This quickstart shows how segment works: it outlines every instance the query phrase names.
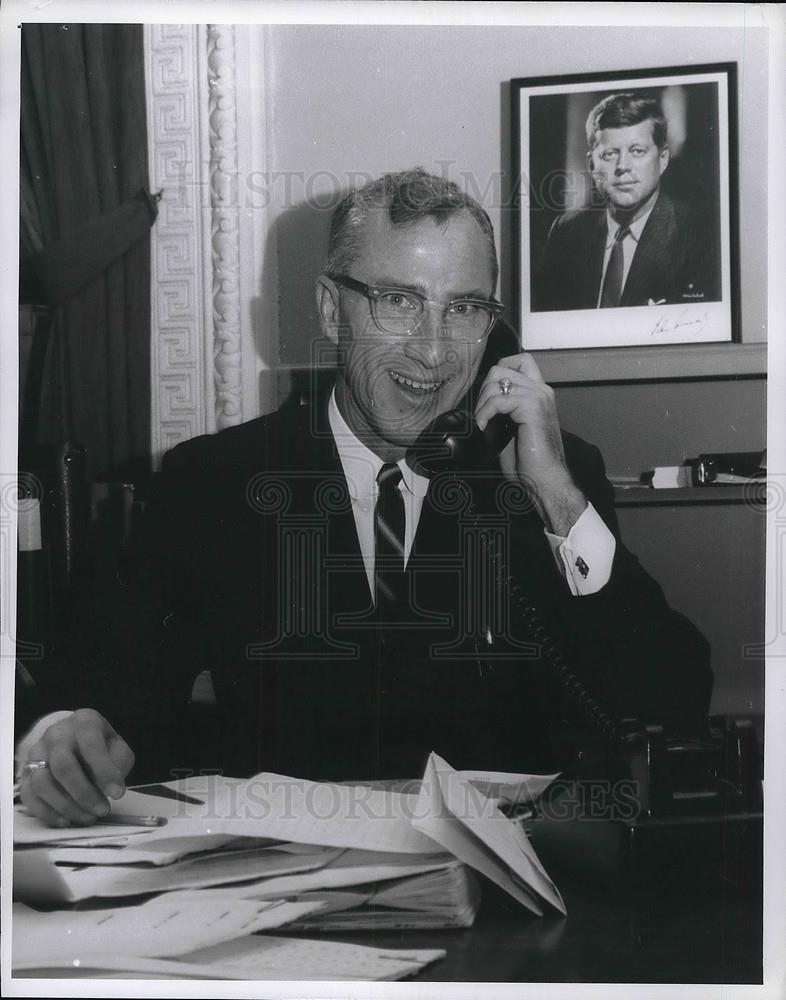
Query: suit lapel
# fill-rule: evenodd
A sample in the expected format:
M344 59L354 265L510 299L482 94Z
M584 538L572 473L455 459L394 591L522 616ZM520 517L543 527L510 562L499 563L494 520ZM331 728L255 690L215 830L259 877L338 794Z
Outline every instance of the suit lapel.
M370 608L371 599L349 493L341 462L328 420L328 399L315 403L309 436L311 448L307 471L311 487L305 491L304 502L314 510L316 516L325 529L325 550L327 598L326 606L333 613Z
M370 596L347 485L327 418L327 401L319 400L313 406L301 407L282 420L267 448L260 446L255 468L264 462L264 472L249 473L248 481L254 483L256 495L250 497L254 541L243 558L251 563L250 575L259 581L244 599L257 601L260 632L270 635L276 629L282 630L285 610L292 621L309 622L307 630L316 634L335 620L336 614L369 606ZM271 602L279 605L271 623Z
M670 249L674 243L676 225L672 202L666 194L661 192L642 232L619 305L626 306L647 304L649 299L666 292L667 279L670 269Z

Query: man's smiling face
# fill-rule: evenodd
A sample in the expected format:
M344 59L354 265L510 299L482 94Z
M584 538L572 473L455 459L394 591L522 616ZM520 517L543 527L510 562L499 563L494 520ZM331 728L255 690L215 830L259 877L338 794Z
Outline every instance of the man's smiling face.
M414 334L405 338L390 337L378 329L372 320L369 300L361 292L340 288L337 335L343 362L336 384L336 400L342 415L358 438L387 461L396 460L438 414L455 407L469 388L480 363L486 340L473 344L449 339L442 327L442 307L427 302L422 322ZM410 225L392 226L384 208L368 214L356 259L350 270L351 277L372 286L385 286L417 291L433 302L443 303L465 296L489 300L494 293L492 264L488 243L478 224L467 211L461 210L442 222L430 216Z

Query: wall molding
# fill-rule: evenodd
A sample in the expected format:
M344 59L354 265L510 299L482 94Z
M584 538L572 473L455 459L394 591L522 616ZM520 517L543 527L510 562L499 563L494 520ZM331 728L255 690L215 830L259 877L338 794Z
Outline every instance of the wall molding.
M242 421L243 406L240 284L240 243L238 193L239 186L235 62L235 26L210 24L207 28L209 155L211 230L213 353L214 404L216 428L222 429Z
M151 422L152 452L156 466L164 452L181 441L228 427L258 412L254 378L243 377L244 353L253 372L253 334L243 329L242 267L248 265L241 250L243 221L239 213L238 108L239 96L236 81L236 28L232 25L196 25L146 24L145 49L150 188L160 193L159 214L151 236ZM246 130L255 127L254 118L243 117Z
M157 465L163 453L177 443L207 431L205 345L209 335L205 315L206 267L203 208L199 194L204 191L201 106L203 69L197 27L192 25L148 24L144 27L150 187L153 192L160 191L159 214L151 235L151 430L153 459Z

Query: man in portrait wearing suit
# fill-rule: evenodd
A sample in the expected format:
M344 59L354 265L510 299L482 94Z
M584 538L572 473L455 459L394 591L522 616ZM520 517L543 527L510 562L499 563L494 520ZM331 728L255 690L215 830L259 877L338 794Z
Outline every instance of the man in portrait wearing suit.
M114 633L113 652L96 651L80 709L43 718L19 748L22 802L48 823L87 822L121 792L136 752L140 764L133 776L162 779L191 761L184 756L188 697L196 674L211 670L221 734L210 766L240 776L266 770L318 779L416 777L433 749L457 767L540 771L561 762L585 729L613 738L615 721L630 715L696 732L707 709L711 685L706 641L665 600L661 590L620 542L609 485L598 450L559 429L553 392L498 319L501 307L494 297L498 272L492 225L484 210L454 184L418 169L384 177L350 194L334 213L327 266L315 284L323 331L338 348L338 366L330 392L242 425L180 444L165 457L148 510L142 552L117 620L98 622L98 632ZM481 430L500 413L512 422L513 437L500 456L482 450L431 476L411 447L435 417L461 403Z
M658 100L643 93L617 93L606 97L592 109L587 118L588 166L602 205L566 212L553 222L540 262L533 276L532 311L571 310L716 301L721 298L716 251L709 226L683 204L663 190L661 182L670 162L666 120Z

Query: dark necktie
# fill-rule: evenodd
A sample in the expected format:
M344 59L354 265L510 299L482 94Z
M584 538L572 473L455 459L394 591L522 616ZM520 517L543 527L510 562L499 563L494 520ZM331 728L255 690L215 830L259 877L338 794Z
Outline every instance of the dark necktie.
M405 520L404 499L399 488L402 474L397 464L385 463L377 476L379 491L375 511L375 602L378 613L384 618L395 617L394 613L403 596L404 582L404 552Z
M623 284L623 241L630 232L629 228L625 226L619 226L608 262L601 295L600 308L617 307L620 301Z

